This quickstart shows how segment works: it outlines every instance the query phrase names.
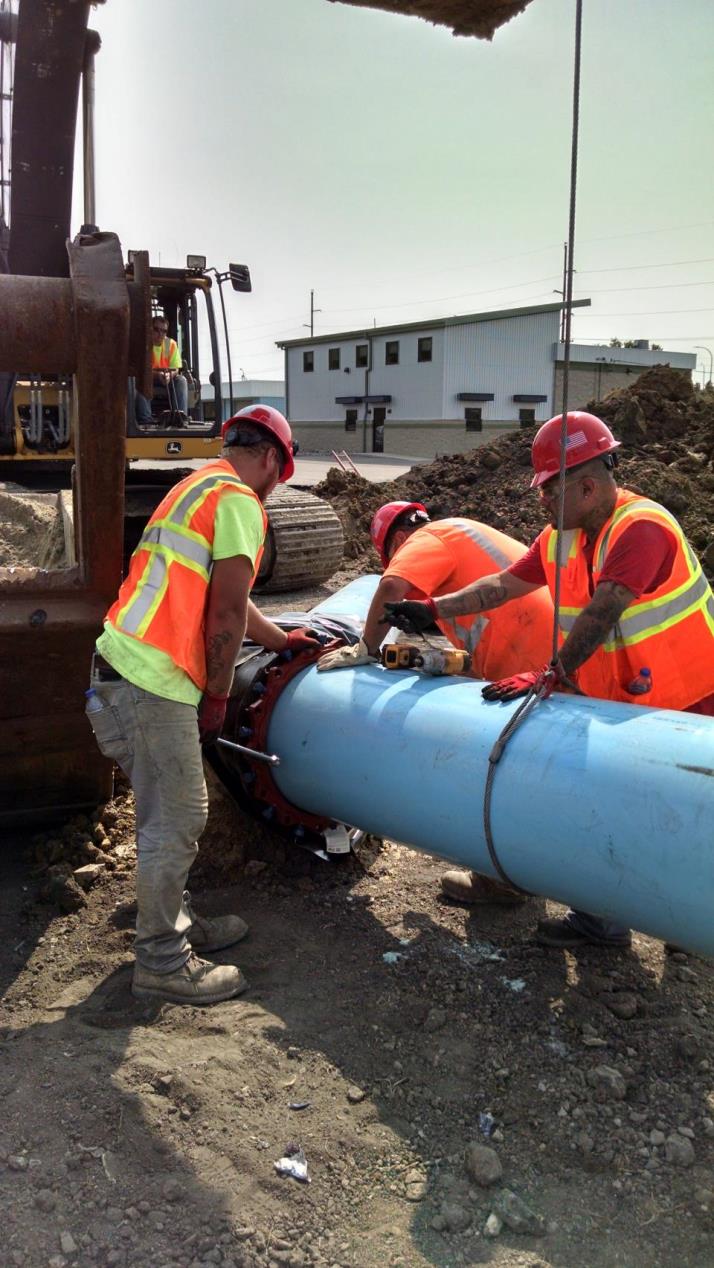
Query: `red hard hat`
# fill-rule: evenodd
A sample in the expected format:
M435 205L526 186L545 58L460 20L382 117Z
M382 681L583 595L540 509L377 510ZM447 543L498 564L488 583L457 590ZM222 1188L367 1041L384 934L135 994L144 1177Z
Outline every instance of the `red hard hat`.
M619 447L621 442L617 441L605 423L595 415L582 411L575 411L567 413L566 428L567 434L565 464L567 470L595 458L601 457ZM559 474L560 458L562 414L552 418L540 427L532 443L531 458L535 473L530 488L538 488Z
M295 471L294 457L297 447L292 438L291 428L285 416L275 408L258 402L244 407L223 424L221 434L223 444L230 443L226 438L230 428L235 425L238 429L241 425L252 424L269 433L276 442L281 451L284 463L284 468L278 482L286 482L291 478Z
M370 534L372 542L380 556L383 566L386 567L389 561L386 551L386 543L390 530L397 520L409 511L422 513L425 518L423 522L428 522L429 518L427 508L419 502L393 501L382 506L375 513L370 526Z

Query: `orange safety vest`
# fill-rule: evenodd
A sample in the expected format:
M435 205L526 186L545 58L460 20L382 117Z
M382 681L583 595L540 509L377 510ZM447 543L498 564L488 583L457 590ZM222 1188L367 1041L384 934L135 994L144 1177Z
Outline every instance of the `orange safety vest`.
M474 520L454 517L429 523L412 535L392 557L384 575L403 576L414 588L411 593L428 593L435 598L461 589L486 576L503 571L526 554L526 547L498 530ZM473 671L480 679L495 680L521 671L542 669L550 658L552 645L553 605L547 592L543 588L485 613L438 619L439 628L454 646L471 653ZM448 550L454 565L447 578L432 590L429 583L427 554L423 578L419 577L418 545L428 536L436 537ZM404 565L406 576L400 571L399 560L402 549L412 546Z
M152 369L170 369L172 359L178 351L176 341L168 337L164 337L160 345L154 345L152 349ZM157 359L156 347L160 348L160 352Z
M714 596L700 564L676 520L662 505L626 490L619 490L614 511L596 539L592 564L592 591L584 552L585 534L581 528L563 533L559 623L561 642L572 629L577 617L589 603L611 549L630 525L642 521L661 525L675 538L677 551L669 578L653 591L632 600L604 642L577 671L576 682L588 696L677 710L683 710L714 692ZM541 556L551 594L555 593L557 531L549 526L540 536ZM628 693L627 688L643 666L652 670L652 689L642 697Z
M190 475L170 490L151 517L131 558L129 572L106 618L117 630L163 651L203 690L207 679L205 656L205 610L213 560L212 553L216 510L221 497L238 495L253 498L261 506L264 538L268 524L267 516L256 493L242 482L229 461L217 459ZM253 581L257 576L263 549L262 545L254 564Z

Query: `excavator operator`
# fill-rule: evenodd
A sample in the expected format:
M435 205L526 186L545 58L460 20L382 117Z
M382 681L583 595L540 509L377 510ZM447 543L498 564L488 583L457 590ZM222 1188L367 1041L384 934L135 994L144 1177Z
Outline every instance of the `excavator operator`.
M188 423L188 383L181 371L182 367L181 356L176 341L169 336L169 322L163 314L155 314L152 320L152 362L154 393L158 398L165 397L169 410L178 416L177 422ZM136 415L138 423L149 423L153 420L150 403L137 391L136 396Z

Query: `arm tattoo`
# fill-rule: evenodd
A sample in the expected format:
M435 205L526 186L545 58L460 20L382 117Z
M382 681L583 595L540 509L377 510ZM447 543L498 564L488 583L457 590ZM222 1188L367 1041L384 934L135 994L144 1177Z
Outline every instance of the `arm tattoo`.
M591 601L578 617L560 650L560 659L566 674L571 674L590 657L607 638L609 632L635 597L632 591L617 583L606 582L597 587Z
M452 594L447 596L440 597L436 600L439 614L445 617L478 613L497 607L507 601L509 597L504 584L485 579Z
M207 677L209 681L225 669L225 662L223 658L223 651L226 644L230 642L231 636L229 631L225 630L211 636L206 647L206 657Z

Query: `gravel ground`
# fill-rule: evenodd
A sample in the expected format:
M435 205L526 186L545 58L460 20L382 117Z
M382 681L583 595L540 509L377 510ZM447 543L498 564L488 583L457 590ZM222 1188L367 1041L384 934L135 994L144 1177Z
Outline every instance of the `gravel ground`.
M8 841L0 859L3 1015L0 1033L0 1209L3 1268L170 1268L287 1266L325 1268L440 1268L476 1264L605 1268L704 1268L714 1263L714 1075L711 1040L714 999L712 965L638 935L631 951L544 952L531 940L538 917L560 909L537 898L516 909L467 911L439 897L440 862L393 842L367 841L352 858L327 864L285 846L241 815L210 776L211 818L193 880L194 903L206 913L240 910L253 929L248 941L216 958L242 966L251 988L241 999L207 1009L140 1006L130 995L134 852L133 799L124 786L95 816ZM274 1165L293 1144L305 1149L311 1183L278 1176ZM271 610L308 606L325 593L272 598ZM71 872L89 864L97 873L76 884Z

